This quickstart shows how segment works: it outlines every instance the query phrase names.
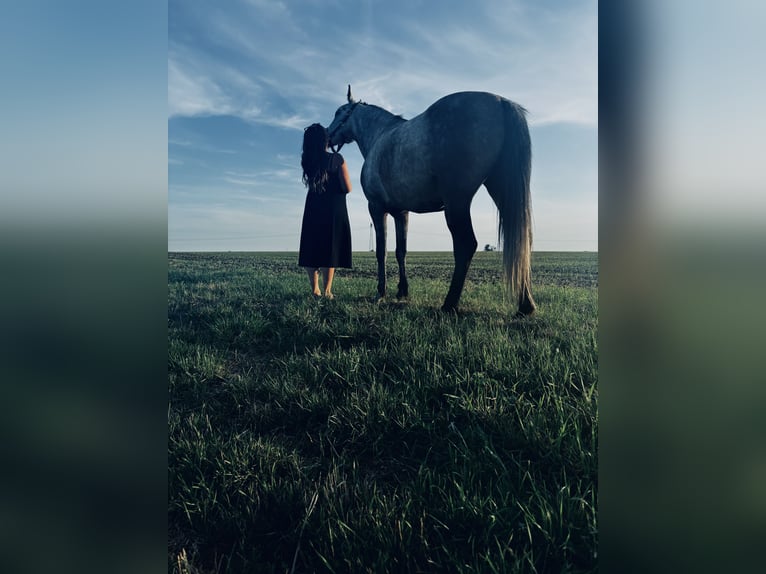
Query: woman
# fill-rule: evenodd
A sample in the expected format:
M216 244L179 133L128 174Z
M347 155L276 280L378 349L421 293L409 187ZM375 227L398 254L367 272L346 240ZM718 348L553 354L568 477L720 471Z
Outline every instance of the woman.
M313 295L322 296L318 282L320 268L323 278L324 296L333 300L332 287L335 268L352 268L351 233L346 204L346 194L351 191L351 183L345 161L339 153L328 153L329 138L326 129L317 123L305 128L301 163L303 170L302 180L308 189L303 217L299 253L299 265L306 268Z

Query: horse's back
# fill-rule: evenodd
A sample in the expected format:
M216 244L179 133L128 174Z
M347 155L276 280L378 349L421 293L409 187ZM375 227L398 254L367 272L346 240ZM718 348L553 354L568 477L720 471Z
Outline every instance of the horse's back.
M443 184L449 183L470 188L474 191L480 186L497 160L506 137L504 108L509 101L499 96L484 92L458 92L444 97L438 100L419 116L428 133L429 144L437 153L432 154L432 170L442 175Z
M502 97L484 92L459 92L442 97L419 115L394 127L381 137L366 161L363 170L363 181L365 192L369 189L368 197L379 198L383 203L417 212L439 211L448 202L460 197L471 198L485 180L499 157L505 138L504 106L512 103Z
M446 95L436 101L423 112L426 113L430 110L444 107L454 109L461 109L481 107L485 106L490 107L502 105L503 102L513 104L510 100L501 96L487 92L471 91L463 91Z
M432 104L419 116L412 119L423 121L433 133L433 137L448 136L452 139L474 137L483 133L489 136L494 132L500 134L503 130L505 107L516 105L501 96L485 92L458 92L443 97Z

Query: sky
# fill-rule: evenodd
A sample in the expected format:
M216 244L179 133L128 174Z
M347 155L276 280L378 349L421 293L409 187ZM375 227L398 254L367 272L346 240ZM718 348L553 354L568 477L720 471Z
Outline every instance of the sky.
M347 84L351 84L354 97L412 119L445 94L466 90L495 92L527 108L533 149L532 186L534 250L598 251L598 17L596 0L560 1L481 0L471 1L229 0L215 3L196 0L169 0L168 9L168 251L297 251L306 190L301 181L300 158L303 128L317 121L328 126L337 108L345 103ZM355 252L370 248L370 219L359 179L363 159L355 143L343 148L354 188L347 200ZM408 247L410 251L452 250L452 242L442 213L411 215ZM483 186L474 197L471 211L479 248L497 244L497 210ZM389 221L389 251L394 249L393 223Z

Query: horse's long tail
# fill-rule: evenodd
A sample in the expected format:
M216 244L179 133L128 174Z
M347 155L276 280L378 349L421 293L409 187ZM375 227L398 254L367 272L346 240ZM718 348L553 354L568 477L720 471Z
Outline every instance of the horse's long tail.
M529 314L535 310L535 304L531 296L531 272L532 221L530 184L531 168L531 142L524 108L508 100L502 100L504 110L505 128L505 142L492 178L496 182L494 190L490 189L499 211L499 226L498 233L503 242L503 258L505 275L512 292L518 295L520 313Z

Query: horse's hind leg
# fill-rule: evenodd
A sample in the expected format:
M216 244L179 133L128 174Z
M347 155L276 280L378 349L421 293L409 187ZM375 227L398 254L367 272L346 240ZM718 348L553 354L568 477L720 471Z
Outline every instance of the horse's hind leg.
M386 291L386 258L387 254L386 249L387 227L387 213L381 208L369 202L368 207L375 230L376 242L376 255L378 271L378 283L377 285L378 299L385 297Z
M506 169L504 164L500 164L492 172L484 184L499 210L501 223L504 228L502 234L503 248L504 252L503 257L507 279L510 275L510 271L516 263L510 258L506 258L512 250L518 253L521 247L515 246L511 239L514 235L513 227L517 210L524 208L510 202L508 197L511 184L512 174ZM527 267L526 273L523 269L517 273L521 273L521 279L518 291L518 310L515 317L523 317L532 315L537 308L531 293L529 271ZM509 279L509 286L513 289Z
M396 213L391 213L395 223L396 235L396 259L398 264L399 274L399 280L397 298L404 298L408 297L408 284L405 265L407 249L407 241L408 219L409 212L403 211Z
M525 281L520 289L518 301L518 310L515 316L522 317L531 315L535 312L536 308L528 283Z
M448 226L453 239L453 245L455 265L449 290L445 299L442 309L446 311L452 311L456 309L461 295L469 266L478 244L473 231L470 213L470 204L457 206L451 205L445 207L445 214Z

